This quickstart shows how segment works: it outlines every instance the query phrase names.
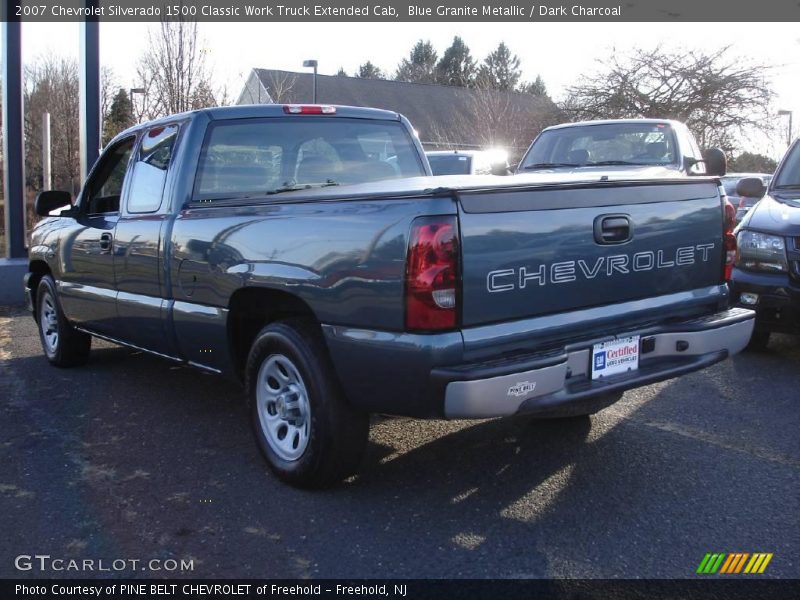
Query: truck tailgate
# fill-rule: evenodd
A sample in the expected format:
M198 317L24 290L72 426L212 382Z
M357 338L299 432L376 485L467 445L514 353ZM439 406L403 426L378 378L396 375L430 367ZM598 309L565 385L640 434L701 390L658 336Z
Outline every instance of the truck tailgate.
M462 321L465 327L524 318L707 287L720 282L723 259L722 237L723 209L716 181L678 179L641 182L603 182L571 186L557 185L523 189L466 191L458 194L462 247L463 282Z

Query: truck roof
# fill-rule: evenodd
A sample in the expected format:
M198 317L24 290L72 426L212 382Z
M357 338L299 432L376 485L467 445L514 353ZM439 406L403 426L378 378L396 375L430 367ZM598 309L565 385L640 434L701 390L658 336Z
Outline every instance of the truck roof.
M633 123L631 124L668 124L672 126L683 125L678 121L667 119L641 118L626 118L622 119L615 119L593 120L559 124L545 128L544 131L574 127L600 125Z
M183 120L193 120L202 116L211 120L220 120L267 117L291 117L304 118L304 115L292 115L285 113L284 108L285 104L260 104L211 107L169 115L135 125L118 134L115 138L123 136L139 130L161 124ZM324 116L333 117L356 118L378 120L387 120L400 121L401 115L397 112L380 109L328 104L292 103L291 106L331 106L335 108L335 114Z

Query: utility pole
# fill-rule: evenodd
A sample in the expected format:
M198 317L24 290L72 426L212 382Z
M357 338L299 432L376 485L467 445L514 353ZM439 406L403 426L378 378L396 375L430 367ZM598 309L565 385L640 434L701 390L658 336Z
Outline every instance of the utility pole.
M42 116L42 166L43 176L42 191L48 191L52 189L51 160L50 112L44 112Z
M790 146L792 141L792 136L793 124L792 120L793 116L793 111L789 110L779 110L777 114L780 116L788 116L788 126L787 141L787 145Z
M88 18L80 24L81 33L80 48L80 153L81 183L85 182L88 174L98 157L101 145L100 132L100 81L99 58L99 23L96 17ZM85 6L97 8L100 0L85 0Z
M317 103L317 74L318 62L315 58L311 60L305 60L302 65L307 68L313 67L313 88L312 103L315 104Z
M25 245L25 196L23 112L23 91L21 49L21 24L11 12L12 3L4 3L2 10L2 33L3 47L2 66L3 155L4 179L3 183L5 207L5 233L6 257L12 259L27 257Z

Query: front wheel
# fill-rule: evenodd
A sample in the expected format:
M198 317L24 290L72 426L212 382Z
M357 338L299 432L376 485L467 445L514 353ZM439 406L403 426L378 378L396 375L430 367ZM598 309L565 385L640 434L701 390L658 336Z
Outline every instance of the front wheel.
M273 323L261 330L252 347L247 361L246 376L253 431L258 445L273 472L282 480L298 487L315 488L333 484L351 475L356 471L368 438L369 421L367 413L355 409L346 402L335 375L317 325L308 319L289 319Z
M91 336L76 329L69 324L61 308L57 295L55 283L50 275L44 275L40 281L37 290L36 308L39 333L43 350L49 362L57 367L69 367L83 365L88 361L91 345Z

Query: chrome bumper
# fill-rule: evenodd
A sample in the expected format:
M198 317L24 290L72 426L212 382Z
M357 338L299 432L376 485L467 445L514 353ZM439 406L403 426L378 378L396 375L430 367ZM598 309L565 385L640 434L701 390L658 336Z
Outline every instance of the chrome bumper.
M556 414L569 411L575 404L607 399L610 394L668 379L709 366L741 351L749 341L754 325L754 312L746 309L735 308L712 315L679 323L622 332L616 338L639 335L641 341L647 340L647 352L640 350L639 370L591 380L590 361L593 344L614 339L610 337L589 340L566 347L563 352L528 360L528 365L515 369L512 363L499 372L496 363L491 367L491 376L480 377L482 366L471 370L466 366L439 371L438 376L451 378L445 389L444 413L447 418L488 418L523 413Z

